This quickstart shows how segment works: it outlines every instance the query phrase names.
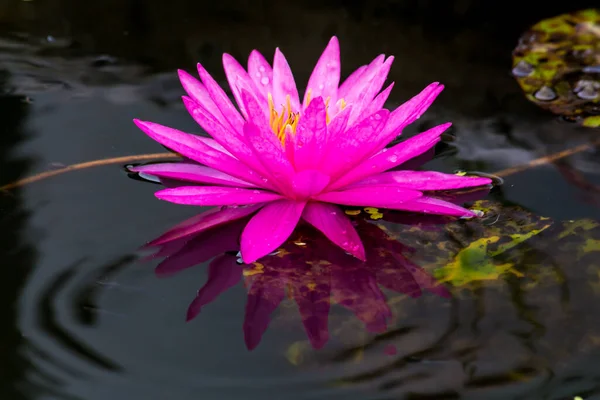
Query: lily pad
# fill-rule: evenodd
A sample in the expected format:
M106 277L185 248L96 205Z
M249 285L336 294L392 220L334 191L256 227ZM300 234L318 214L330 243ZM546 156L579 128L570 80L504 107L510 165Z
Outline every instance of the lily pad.
M587 127L600 127L600 9L588 9L543 20L534 25L522 35L513 53L512 73L529 100L541 107Z

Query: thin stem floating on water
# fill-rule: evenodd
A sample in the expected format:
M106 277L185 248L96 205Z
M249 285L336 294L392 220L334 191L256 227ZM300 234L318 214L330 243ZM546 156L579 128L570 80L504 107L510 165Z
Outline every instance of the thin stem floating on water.
M502 170L494 173L494 175L501 177L505 177L533 168L543 165L549 164L569 156L588 150L600 145L600 139L568 149L549 155L538 158L524 164Z
M69 172L95 167L116 164L124 164L133 162L153 160L164 159L177 159L181 157L175 153L167 152L162 153L155 153L136 155L125 156L96 160L69 165L55 170L43 172L29 177L18 180L0 187L0 191L4 191L9 190L42 180Z
M167 152L125 156L96 160L69 165L55 170L43 172L29 177L18 180L0 187L0 191L6 191L68 172L80 170L95 167L117 164L124 164L134 162L143 161L171 159L177 159L181 157L175 153ZM533 168L552 163L563 158L600 146L600 139L584 144L549 155L538 158L524 164L504 169L493 173L494 176L505 177Z

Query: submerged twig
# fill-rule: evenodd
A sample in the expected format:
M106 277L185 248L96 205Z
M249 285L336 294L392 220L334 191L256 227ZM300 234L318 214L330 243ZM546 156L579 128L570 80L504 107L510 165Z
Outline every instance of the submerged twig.
M181 157L175 153L165 152L163 153L155 153L136 155L124 156L112 158L95 160L66 166L55 170L43 172L29 177L18 180L0 187L0 191L6 191L55 176L68 172L101 166L116 164L123 164L140 161L145 161L163 159L176 159ZM543 165L549 164L561 159L593 148L600 145L600 138L599 140L584 144L546 156L535 159L525 164L509 168L493 173L494 176L505 177L533 168Z

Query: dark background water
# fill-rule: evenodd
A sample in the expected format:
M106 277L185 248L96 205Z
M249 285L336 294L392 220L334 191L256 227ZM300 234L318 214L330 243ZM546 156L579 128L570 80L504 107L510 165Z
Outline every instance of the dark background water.
M564 399L583 392L589 398L600 393L599 354L588 334L600 325L596 296L577 295L584 273L568 270L570 290L574 293L566 310L555 305L553 288L532 307L545 331L536 336L510 296L480 294L453 302L451 307L460 317L459 341L472 343L476 354L469 360L491 377L501 377L514 370L533 377L527 380L475 379L465 373L465 361L451 341L438 343L448 321L450 305L440 299L421 299L405 305L405 324L419 329L401 339L404 349L441 348L445 362L403 366L357 386L330 385L334 380L390 361L381 351L360 365L324 361L305 367L294 366L284 357L289 344L304 337L300 327L284 323L272 325L255 352L245 350L241 328L245 290L241 285L221 296L193 322L185 324L185 309L206 278L200 266L166 281L155 279L151 264L137 262L136 248L197 211L157 201L152 194L156 186L129 180L119 166L107 166L62 175L0 194L0 399L148 399L396 399L411 393L429 393L431 398ZM383 52L397 56L389 78L397 83L389 101L392 106L404 101L432 81L442 81L447 89L412 131L449 120L454 122L456 154L433 163L432 168L447 171L462 168L492 172L591 140L599 131L562 123L526 100L510 74L512 49L522 31L543 18L592 6L597 2L473 1L316 1L294 2L259 0L184 1L103 0L94 3L67 0L13 1L0 3L0 185L59 166L95 159L163 151L134 127L132 118L146 119L194 132L199 131L180 103L176 67L192 71L198 60L222 82L221 53L228 52L243 61L254 47L269 55L277 45L287 56L301 88L331 34L340 37L344 75ZM510 177L495 199L522 205L538 214L558 219L599 218L598 195L567 180L575 172L592 185L600 183L597 151L593 149L565 160L560 167L540 167ZM475 318L480 329L470 329Z

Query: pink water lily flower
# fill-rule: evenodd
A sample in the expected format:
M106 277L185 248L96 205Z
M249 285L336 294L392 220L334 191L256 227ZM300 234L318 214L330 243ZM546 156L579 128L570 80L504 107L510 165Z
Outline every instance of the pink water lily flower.
M275 250L288 238L301 218L315 227L334 243L361 260L365 259L364 247L351 222L338 205L365 206L473 218L475 212L427 195L433 191L456 189L491 184L490 179L458 176L429 171L394 170L405 162L427 151L438 142L450 123L439 125L394 146L386 147L408 125L420 117L443 89L439 83L432 83L416 96L392 111L383 108L394 83L381 91L394 57L377 56L370 64L359 67L340 85L340 56L338 39L333 37L315 66L301 102L290 67L280 50L276 49L272 66L256 49L250 54L246 70L231 55L223 54L223 65L237 109L225 92L199 63L200 82L184 71L179 71L180 80L189 97L183 97L184 104L193 118L212 138L190 134L151 122L135 120L139 128L156 141L185 157L185 162L153 164L132 169L169 182L169 187L155 193L159 199L179 204L223 207L210 210L194 224L182 228L183 235L204 230L222 223L254 214L241 234L240 245L243 262L251 263Z

